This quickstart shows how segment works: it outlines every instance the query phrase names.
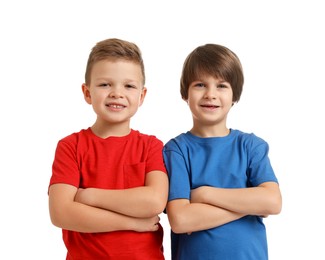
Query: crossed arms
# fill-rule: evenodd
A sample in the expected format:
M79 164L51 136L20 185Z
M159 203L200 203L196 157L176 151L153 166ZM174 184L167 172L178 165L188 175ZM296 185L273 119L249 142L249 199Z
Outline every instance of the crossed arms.
M54 225L64 229L80 232L106 232L122 230L131 230L140 232L155 231L158 229L159 215L164 209L167 201L168 191L168 177L164 172L158 171L147 172L144 186L127 189L117 190L95 189L97 188L79 189L71 185L65 184L52 184L49 190L49 207L51 220Z
M274 182L265 182L256 187L249 188L229 189L218 188L207 186L202 186L191 191L191 200L183 199L176 199L167 203L167 210L168 218L173 232L178 233L189 233L216 227L238 219L246 215L253 215L266 216L280 213L282 205L282 200L280 190L278 184Z

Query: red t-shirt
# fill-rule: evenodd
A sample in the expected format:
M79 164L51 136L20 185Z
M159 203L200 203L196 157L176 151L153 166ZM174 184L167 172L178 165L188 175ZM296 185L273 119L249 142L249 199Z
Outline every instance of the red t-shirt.
M146 173L155 170L166 172L162 155L162 151L163 143L154 136L146 135L132 129L129 135L121 137L110 137L103 139L93 134L90 128L76 133L72 134L59 141L56 150L52 170L52 176L50 181L50 185L57 183L64 183L83 188L91 187L107 189L123 189L140 186L144 186L145 178ZM144 232L122 231L99 233L83 233L66 230L63 230L63 239L68 251L67 255L67 259L117 259L121 260L125 259L129 260L134 259L164 259L162 242L163 240L163 229L160 224L159 230L155 232Z

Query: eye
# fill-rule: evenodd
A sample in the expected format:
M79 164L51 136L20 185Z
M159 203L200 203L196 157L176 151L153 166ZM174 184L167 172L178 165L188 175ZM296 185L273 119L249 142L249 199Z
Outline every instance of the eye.
M217 87L220 88L228 88L228 85L226 84L220 83L222 84L218 84Z
M97 85L100 87L106 87L110 85L107 83L101 83Z
M205 87L204 83L197 83L193 86L200 88Z
M137 87L135 85L127 84L124 86L129 89L134 89L132 88L136 89Z

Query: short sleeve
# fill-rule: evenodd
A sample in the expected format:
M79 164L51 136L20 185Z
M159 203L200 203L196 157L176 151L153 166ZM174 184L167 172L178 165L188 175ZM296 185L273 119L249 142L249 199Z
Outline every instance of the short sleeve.
M73 143L64 141L65 140L60 140L56 148L54 160L52 166L52 175L50 181L50 185L58 183L62 183L69 184L74 186L79 187L80 180L80 176L78 164L77 160L76 149L75 145Z
M162 154L163 149L163 145L162 141L152 136L150 142L150 144L146 162L146 170L145 168L146 173L156 170L166 173L166 170L163 159L163 152Z
M257 186L264 182L270 182L268 181L278 182L274 172L268 155L269 151L269 147L268 143L264 141L264 140L253 135L256 139L252 140L249 155L248 175L249 185L253 186Z
M190 195L191 187L189 176L189 170L185 158L180 150L173 140L170 140L165 146L163 152L165 164L167 171L169 179L169 196L168 201L176 199L190 199Z

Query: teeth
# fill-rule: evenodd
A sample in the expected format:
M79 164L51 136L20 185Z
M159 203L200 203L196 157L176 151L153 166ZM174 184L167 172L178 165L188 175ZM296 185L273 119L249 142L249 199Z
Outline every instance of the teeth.
M121 105L115 105L111 104L110 106L109 104L109 107L118 108L123 108L123 106Z

